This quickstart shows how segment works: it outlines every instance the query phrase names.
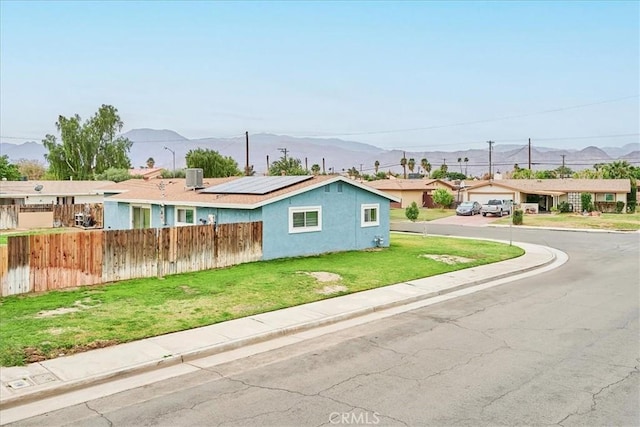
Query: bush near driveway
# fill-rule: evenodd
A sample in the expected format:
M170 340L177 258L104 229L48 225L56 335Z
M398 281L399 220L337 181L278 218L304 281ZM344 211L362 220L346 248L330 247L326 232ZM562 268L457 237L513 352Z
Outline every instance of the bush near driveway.
M392 233L390 248L384 248L242 264L229 268L170 276L163 279L136 279L108 285L91 286L41 294L31 294L0 298L0 366L14 366L106 346L193 328L337 296L513 258L524 252L518 247L492 242L430 236L426 237ZM453 255L471 259L466 263L451 264L423 257L427 255ZM311 273L335 274L330 282L318 281Z

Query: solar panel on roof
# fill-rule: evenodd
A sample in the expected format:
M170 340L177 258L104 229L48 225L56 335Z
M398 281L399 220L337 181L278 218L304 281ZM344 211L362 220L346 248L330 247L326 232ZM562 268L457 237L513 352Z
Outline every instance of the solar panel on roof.
M312 178L312 176L272 176L268 177L244 177L225 183L212 186L204 189L200 193L231 194L246 194L263 195L303 182Z

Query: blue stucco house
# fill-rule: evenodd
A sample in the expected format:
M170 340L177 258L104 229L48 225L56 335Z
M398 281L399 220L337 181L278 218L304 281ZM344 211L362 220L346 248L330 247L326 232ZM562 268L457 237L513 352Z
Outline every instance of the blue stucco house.
M263 260L316 254L339 251L360 250L389 244L389 218L390 202L400 202L398 198L340 175L306 176L240 177L194 179L188 175L186 179L129 180L104 188L104 229L156 228L205 224L219 224L263 221Z

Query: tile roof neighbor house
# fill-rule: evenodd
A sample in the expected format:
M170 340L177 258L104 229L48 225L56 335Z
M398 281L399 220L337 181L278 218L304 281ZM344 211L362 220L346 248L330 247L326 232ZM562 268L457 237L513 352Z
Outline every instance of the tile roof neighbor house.
M365 185L383 191L400 199L400 202L392 204L392 207L399 207L404 208L409 207L413 201L420 207L424 207L431 208L435 207L432 196L433 191L441 188L445 189L455 195L457 192L457 186L452 182L436 179L395 179L387 179L363 182Z
M140 176L144 179L152 179L160 177L164 169L155 167L153 168L144 167L140 168L129 169L129 173L132 177L136 176Z
M104 229L154 228L203 224L222 224L263 221L263 259L270 259L323 253L336 251L359 250L389 244L389 202L400 202L396 197L341 176L287 176L210 178L191 180L188 173L187 179L162 179L146 180L134 179L115 184L106 189L104 208Z
M547 211L563 202L569 203L573 211L582 212L581 199L581 193L589 193L592 197L592 201L598 210L615 212L615 204L620 201L626 203L626 196L631 190L630 179L580 179L566 178L564 179L503 179L476 183L464 192L464 200L473 200L484 204L490 199L509 199L531 212Z
M0 181L0 205L65 204L103 203L103 188L113 184L113 181L74 181L68 180L64 181L44 180L38 181Z

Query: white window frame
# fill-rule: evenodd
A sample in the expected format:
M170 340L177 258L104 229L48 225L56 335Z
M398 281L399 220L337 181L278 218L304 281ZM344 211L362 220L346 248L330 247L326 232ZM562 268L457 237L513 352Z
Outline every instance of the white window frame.
M289 207L288 212L288 217L289 233L296 233L315 232L322 231L322 206L306 206L304 207ZM308 212L318 212L318 224L314 226L294 227L294 223L293 218L295 213L305 213Z
M196 223L196 208L192 206L176 206L174 210L174 220L175 226L184 226L195 225ZM179 221L179 211L181 210L185 210L183 211L191 210L193 213L193 222L191 223Z
M380 204L361 204L361 227L371 227L380 225ZM366 214L366 210L376 209L376 221L367 221Z

